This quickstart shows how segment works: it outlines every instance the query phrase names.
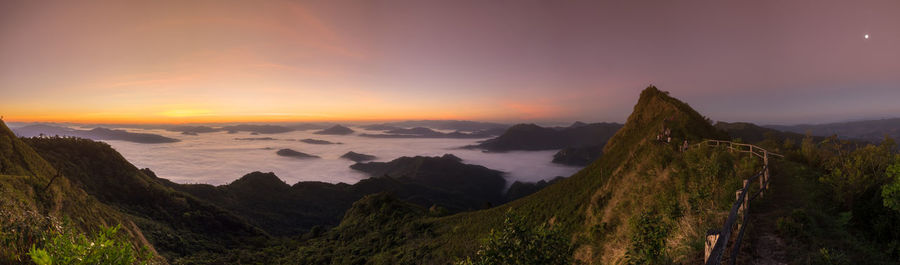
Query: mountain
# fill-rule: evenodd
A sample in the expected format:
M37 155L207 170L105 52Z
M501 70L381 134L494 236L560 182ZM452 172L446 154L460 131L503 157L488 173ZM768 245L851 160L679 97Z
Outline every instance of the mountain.
M494 130L478 131L468 133L460 131L456 131L451 133L444 133L433 130L429 128L421 127L417 127L413 128L396 128L388 130L381 134L367 134L369 133L359 134L363 137L380 138L459 138L488 138L497 135L498 132L495 128Z
M176 191L162 184L152 171L138 169L107 144L86 139L50 137L52 138L24 138L24 142L31 146L43 157L58 167L63 176L75 185L83 189L93 198L113 208L125 213L143 232L145 237L160 253L171 261L199 252L220 252L231 247L257 244L256 240L268 238L262 231L247 223L243 219L209 203L198 199L188 194Z
M873 142L880 142L886 135L896 139L900 139L900 118L893 118L889 119L870 120L846 122L819 124L783 125L767 125L766 127L778 130L803 134L808 132L816 136L821 136L825 137L833 135L837 135L841 138L846 139L858 139Z
M241 125L225 126L220 129L233 133L244 131L259 134L273 134L284 133L294 131L294 129L289 127L274 125L257 125L239 124Z
M147 247L160 263L165 261L156 253L155 246L146 240L144 232L123 212L102 203L90 195L56 168L59 164L48 162L30 146L18 138L4 123L0 120L0 199L0 255L0 264L19 264L28 262L30 258L25 255L33 245L42 246L41 238L50 237L53 231L59 232L63 229L73 229L83 234L90 234L98 230L100 223L111 226L122 225L122 233L129 242L138 247Z
M182 125L176 126L166 128L166 130L176 132L180 132L187 135L196 135L202 133L207 133L218 132L224 130L221 128L215 128L207 126L197 126Z
M504 130L510 126L505 124L486 122L467 121L455 120L411 120L409 121L394 122L366 125L361 127L367 130L386 131L401 128L426 127L427 128L442 130L449 130L467 132L488 131L492 131L497 129Z
M276 152L276 154L280 156L297 158L301 159L316 158L321 158L318 156L312 155L300 152L290 149L281 149Z
M335 125L331 127L326 129L315 132L315 134L328 135L344 135L351 134L355 131L347 127L339 125Z
M307 138L308 139L303 139L298 141L310 144L328 145L333 144L342 144L340 143L332 142L324 140L315 139L311 139Z
M806 135L798 133L792 132L781 131L774 129L760 126L755 124L743 122L736 122L732 123L724 122L717 122L715 127L729 134L732 138L741 140L750 143L758 143L768 139L775 140L782 142L786 140L789 140L796 144L801 142ZM825 139L825 136L812 136L814 140L821 141Z
M546 150L561 149L567 147L576 147L596 145L601 145L622 127L622 124L612 123L604 123L582 124L577 123L570 127L556 128L551 128L543 127L533 124L519 124L511 127L504 133L496 138L490 139L471 147L497 152L517 150Z
M446 154L441 157L402 157L389 162L380 162L358 163L350 166L353 169L365 172L374 177L387 176L451 192L464 194L470 199L497 205L503 202L502 196L505 182L501 172L477 165L463 164L461 159L451 154Z
M333 184L318 182L300 182L289 186L272 173L253 172L227 185L215 186L204 184L183 184L167 183L169 187L192 195L222 207L243 217L273 235L296 235L308 232L316 226L329 227L336 226L353 203L367 195L384 192L388 192L399 199L423 207L434 207L444 209L448 212L455 212L481 209L490 205L498 205L505 202L504 186L505 182L501 172L479 166L465 164L451 155L440 157L403 157L387 162L356 164L355 168L369 173L373 176L351 185L343 183Z
M347 159L356 162L362 162L376 159L376 157L372 155L358 153L351 151L346 153L339 158L342 158Z
M52 136L56 135L63 136L69 136L78 137L96 140L119 140L146 144L167 143L179 142L180 140L159 135L146 133L135 133L122 130L109 129L100 127L89 130L80 130L64 127L40 124L36 124L18 128L13 130L16 134L22 137Z
M603 145L588 145L590 146L571 147L567 147L554 154L552 162L560 164L576 166L586 166L601 156L602 154Z

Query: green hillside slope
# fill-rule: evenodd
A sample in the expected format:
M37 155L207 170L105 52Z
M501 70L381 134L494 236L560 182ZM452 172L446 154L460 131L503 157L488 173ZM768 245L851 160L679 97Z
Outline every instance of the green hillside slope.
M33 147L36 152L55 165L68 180L101 202L125 213L143 230L146 237L160 253L171 261L200 252L223 252L232 247L249 245L259 241L264 241L268 236L241 218L209 203L182 192L176 191L164 185L135 167L107 144L86 139L74 138L51 137L49 138L23 138L24 142Z
M83 234L92 234L100 229L101 225L106 226L121 225L125 236L134 246L145 247L153 251L153 247L145 238L141 230L127 216L116 209L103 204L66 178L63 173L56 170L53 165L45 160L28 145L15 136L4 123L0 121L0 196L0 252L0 264L16 264L31 260L25 254L33 245L42 246L48 238L57 233L72 229Z

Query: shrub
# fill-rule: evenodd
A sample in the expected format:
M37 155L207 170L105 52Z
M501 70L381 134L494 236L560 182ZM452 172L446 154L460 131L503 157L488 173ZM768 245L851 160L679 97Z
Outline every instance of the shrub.
M776 221L776 227L779 233L791 237L802 239L807 238L810 234L811 219L804 209L796 209L792 211L791 215L784 217L779 217Z
M136 252L134 247L117 234L120 226L114 227L102 227L94 237L90 238L71 229L64 229L45 242L43 247L39 248L33 245L28 255L32 258L33 262L39 265L64 264L146 264L152 259L152 255L145 249Z
M632 229L632 233L631 244L626 254L626 258L629 264L666 264L670 263L665 250L666 245L665 241L668 235L669 230L667 225L663 221L662 217L654 212L643 212L641 215L634 218L629 223Z
M894 155L894 163L889 166L886 170L886 174L888 175L889 179L889 183L882 187L882 194L883 202L884 206L896 211L900 211L900 155Z
M566 238L558 227L545 224L537 226L528 226L523 218L508 210L505 218L503 227L499 230L492 229L488 237L484 239L476 255L456 263L460 265L486 265L513 264L520 265L533 264L562 265L571 263L572 250Z

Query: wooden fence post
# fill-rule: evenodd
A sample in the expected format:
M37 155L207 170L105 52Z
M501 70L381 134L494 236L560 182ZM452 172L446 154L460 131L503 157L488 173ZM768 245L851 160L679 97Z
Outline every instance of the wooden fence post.
M720 232L716 230L709 230L707 233L706 237L705 248L704 263L708 262L709 257L713 249L716 244L719 237Z
M764 154L764 162L765 170L764 174L765 180L765 189L767 190L769 187L769 183L770 173L768 163L768 153L767 150Z

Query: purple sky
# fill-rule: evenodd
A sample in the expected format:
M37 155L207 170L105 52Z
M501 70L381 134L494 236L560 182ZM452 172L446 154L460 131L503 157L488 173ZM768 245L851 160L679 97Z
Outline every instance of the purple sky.
M0 4L0 85L0 112L19 120L96 121L132 119L190 121L451 118L503 121L624 121L636 101L639 91L651 83L683 100L714 120L772 123L814 123L900 116L900 1L358 1L262 2L240 1L120 3L7 1Z

